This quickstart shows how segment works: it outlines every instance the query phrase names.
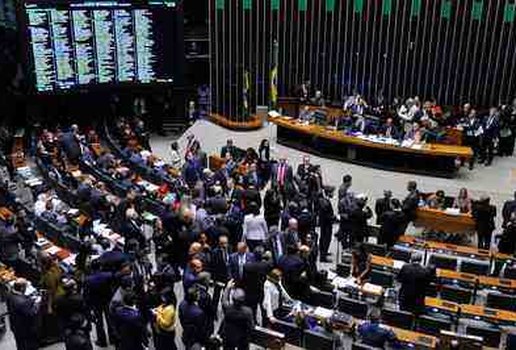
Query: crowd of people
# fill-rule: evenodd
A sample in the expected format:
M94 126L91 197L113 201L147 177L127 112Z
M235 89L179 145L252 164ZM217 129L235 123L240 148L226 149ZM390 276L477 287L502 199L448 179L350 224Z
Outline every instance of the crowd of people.
M335 287L328 282L327 262L331 262L330 244L335 233L344 251L352 251L352 275L360 285L367 281L370 270L370 258L362 243L371 235L370 224L374 213L380 229L378 242L391 247L414 219L419 205L445 209L444 192L424 197L413 180L408 184L406 198L398 201L389 190L369 209L367 196L353 192L351 174L344 175L337 192L337 206L334 211L333 187L325 185L320 168L307 155L295 169L288 159L272 159L268 140L263 140L257 149L240 150L230 139L221 149L220 157L226 160L219 169L208 169L207 156L198 140L191 136L183 153L175 142L171 147L172 164L167 164L151 153L148 135L142 120L122 119L115 122L113 134L121 149L119 155L107 149L97 152L91 146L100 141L93 129L85 132L74 125L69 130L43 131L38 135L37 153L54 179L70 187L83 207L94 219L106 222L125 239L122 246L97 236L91 231L92 219L79 233L83 242L73 271L62 271L53 257L41 253L38 259L42 272L39 286L49 291L48 313L56 315L59 321L58 338L65 341L67 349L91 349L91 328L95 329L96 345L103 347L113 343L119 350L144 350L152 342L157 350L176 349L176 329L181 325L181 341L187 349L217 347L247 349L256 323L267 327L285 317L285 306L297 301L310 305L319 305L319 292L332 292ZM37 349L36 323L37 302L25 296L26 280L18 279L7 297L11 326L19 349ZM425 284L432 272L420 266L421 256L414 255L398 276L402 286L399 299L402 308L414 312L421 308ZM30 247L36 238L26 233L23 216L17 214L0 227L0 248L3 263L16 267L18 244ZM464 188L450 205L464 212L472 211L483 248L490 240L495 212L487 199L472 201ZM68 207L51 191L40 193L34 206L35 215L55 224L66 225ZM504 247L514 252L516 198L504 205ZM389 340L393 335L375 326L379 318L372 314L370 323L363 324L358 331L363 339ZM91 165L107 176L103 180L76 180L69 167L83 163ZM154 193L138 184L142 176L134 170L136 166L149 168L163 180ZM152 233L148 234L143 202L151 196L163 207L150 225ZM17 206L5 187L2 191L2 205ZM111 183L124 185L124 196L110 193Z
M455 128L462 131L461 143L472 148L474 155L469 164L472 169L476 161L487 166L491 165L495 154L501 157L513 155L516 137L516 98L508 105L494 106L485 110L477 109L470 103L465 103L460 109L444 112L442 107L434 100L421 101L418 96L412 97L405 100L395 99L391 105L382 98L378 98L374 103L370 104L358 93L354 94L343 99L342 107L344 112L349 112L348 116L339 118L337 127L352 132L359 132L365 134L373 134L402 141L404 140L417 143L426 142L443 142L446 129ZM298 88L297 95L303 103L319 106L323 106L327 104L321 91L313 91L310 82L305 82ZM299 119L305 121L311 120L313 113L308 107L300 113Z

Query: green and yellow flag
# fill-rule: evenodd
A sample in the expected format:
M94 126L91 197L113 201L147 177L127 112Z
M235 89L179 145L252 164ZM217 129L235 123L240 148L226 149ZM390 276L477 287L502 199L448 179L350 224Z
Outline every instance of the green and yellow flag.
M249 107L249 100L248 100L250 92L250 76L249 72L245 69L243 77L244 81L243 86L243 92L242 90L243 96L243 117L248 118L250 114Z
M269 106L271 110L275 110L277 108L278 92L277 86L278 72L278 48L279 46L277 41L275 40L273 44L273 58L271 67L270 78L270 93L269 97L270 101Z

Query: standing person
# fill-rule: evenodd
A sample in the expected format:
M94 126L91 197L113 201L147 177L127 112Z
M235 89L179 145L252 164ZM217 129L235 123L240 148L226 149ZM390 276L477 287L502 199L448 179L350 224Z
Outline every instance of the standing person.
M242 285L245 292L245 305L251 308L255 321L257 317L257 311L258 305L261 305L263 298L263 287L267 274L272 267L271 260L271 253L269 252L265 253L263 247L257 247L254 251L255 260L244 265L244 276Z
M475 219L478 243L478 249L489 249L491 242L491 235L495 228L494 218L496 217L496 207L490 204L490 198L486 196L482 196L479 201L473 204L472 213L474 219Z
M154 322L153 321L154 344L156 350L176 350L177 348L175 341L176 333L176 318L177 314L176 309L176 299L172 289L171 291L161 293L161 303L157 308L153 310Z
M228 241L228 237L225 235L220 235L218 241L218 245L212 251L210 262L210 269L214 283L213 302L215 310L218 308L218 304L220 299L221 293L224 287L229 280L229 272L228 267L230 254Z
M16 346L18 350L36 350L39 348L38 343L38 321L37 317L39 310L39 304L33 299L25 295L25 293L27 286L27 281L23 279L17 279L14 284L12 290L7 297L7 308L9 315L9 320L10 328L14 335Z
M333 194L333 188L326 187L319 195L318 208L320 231L319 247L320 251L320 262L332 262L328 257L330 255L329 250L333 233L333 223L335 219L335 215L331 201Z
M224 309L224 326L223 330L224 350L236 349L241 350L245 350L249 349L249 346L251 334L254 327L254 320L252 310L247 306L245 306L245 301L246 297L245 293L242 289L238 288L233 291L233 303L230 303L229 296L231 289L228 287L224 296L224 301L223 305Z
M264 184L268 182L270 178L271 168L270 147L268 139L263 139L260 143L258 150L258 164L261 177Z
M399 302L401 310L412 312L417 315L423 312L425 306L424 301L427 287L430 282L432 276L430 270L421 265L421 260L422 258L420 254L414 253L411 257L411 262L403 266L398 275L398 280L401 284L399 295Z
M391 210L392 204L391 205L392 199L392 191L388 190L384 190L384 194L383 198L380 198L376 200L375 206L376 224L378 225L382 225L382 217L384 212L389 211Z
M498 111L496 107L492 107L489 111L489 115L487 116L483 127L484 131L482 143L482 149L481 162L485 161L485 166L490 166L492 162L494 154L494 145L495 141L499 136L500 124Z
M277 226L272 226L269 230L269 239L268 246L271 250L274 263L278 263L279 259L286 253L286 246L285 235L279 231Z
M349 175L345 175L342 180L342 183L339 188L338 193L338 209L340 220L339 234L338 236L344 250L345 249L350 249L352 245L351 242L351 218L350 220L351 212L355 205L355 198L354 194L350 189L352 182L352 177Z
M351 238L353 244L357 242L363 242L364 238L368 236L368 221L372 216L372 211L367 205L366 207L367 199L364 195L359 195L356 199L356 203L350 214L351 230Z
M401 204L398 199L393 199L391 206L387 211L383 212L381 219L380 238L380 244L386 244L389 249L395 244L398 239L404 232L402 231L404 227L405 221L404 215L401 209Z
M268 231L267 224L263 215L260 215L260 210L258 206L255 202L251 202L249 206L249 214L244 217L243 233L242 240L246 242L252 252L256 247L260 246L264 246L266 239L267 241Z
M266 192L264 198L264 215L269 230L271 226L277 226L279 222L280 216L282 210L281 199L277 184L273 183L270 188Z
M129 293L123 296L123 304L116 307L114 311L114 316L120 337L120 342L117 350L143 350L148 347L148 333L145 319L141 311L136 305L136 297L133 293Z
M512 214L516 211L516 192L515 190L512 200L505 201L503 206L502 211L503 222L502 227L505 227L507 223L510 219Z
M191 349L196 344L202 346L205 344L209 336L207 333L206 320L206 316L202 309L198 305L199 295L197 289L192 287L187 290L184 300L181 303L179 307L179 318L183 329L182 340L186 349Z
M366 252L365 247L362 243L358 243L354 248L352 252L352 258L351 275L356 278L358 284L361 284L368 276L371 270L370 255Z
M206 326L208 334L212 334L214 330L214 324L216 316L216 310L214 307L212 295L210 294L209 290L211 279L211 275L207 272L201 272L197 281L194 285L198 292L199 297L198 302L199 307L201 308L206 316Z
M408 194L405 198L402 203L402 210L404 214L405 218L405 223L403 228L403 232L405 232L410 222L412 222L416 217L416 211L418 207L419 203L420 196L419 192L417 188L417 183L414 181L409 181L407 185Z
M182 158L179 152L179 147L177 142L175 140L171 145L171 165L176 169L181 169L182 165Z
M468 190L465 188L461 188L457 197L455 198L452 206L459 209L461 213L470 213L472 208L472 201L470 197L469 198Z
M283 206L285 207L292 191L293 186L293 172L292 168L288 163L286 158L280 158L279 162L273 167L272 172L272 182L277 184L280 194L282 198Z
M228 266L231 278L238 282L242 281L244 274L244 268L245 264L254 261L254 255L248 251L248 245L244 242L239 242L237 245L237 252L230 255Z
M500 118L499 144L498 155L503 156L512 156L513 150L514 137L513 133L514 123L513 117L510 113L510 109L505 106L504 105Z
M224 159L225 159L227 154L230 154L233 159L236 159L237 155L236 148L233 143L233 140L231 139L227 139L226 141L226 145L221 148L221 150L220 157Z
M462 121L464 129L464 144L470 147L473 151L473 158L472 156L469 161L469 165L470 171L474 166L475 160L479 158L480 154L481 138L483 131L482 123L477 116L476 110L471 110L468 115L466 119Z

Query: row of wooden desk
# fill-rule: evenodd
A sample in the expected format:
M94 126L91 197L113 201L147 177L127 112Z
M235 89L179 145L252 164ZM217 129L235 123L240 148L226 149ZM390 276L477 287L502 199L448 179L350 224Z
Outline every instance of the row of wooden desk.
M470 213L462 213L455 215L442 210L423 207L421 207L416 210L416 217L414 221L415 226L423 227L427 230L441 231L448 233L475 233L475 221Z
M458 169L456 160L458 159L462 162L470 159L473 155L471 148L462 146L438 144L421 144L411 147L402 147L398 145L371 141L323 126L314 124L308 125L302 124L295 120L282 117L270 117L269 121L277 125L277 141L286 145L326 156L331 156L356 163L390 169L428 174L435 176L454 177Z

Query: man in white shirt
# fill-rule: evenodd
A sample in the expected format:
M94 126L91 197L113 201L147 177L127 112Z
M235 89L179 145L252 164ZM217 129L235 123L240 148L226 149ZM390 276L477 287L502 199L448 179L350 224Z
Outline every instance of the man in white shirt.
M269 323L273 323L277 320L278 316L277 312L281 306L287 303L291 303L293 300L288 294L281 283L282 275L281 271L278 269L273 269L268 275L266 280L264 284L264 296L262 304L263 308L265 311L265 318Z

